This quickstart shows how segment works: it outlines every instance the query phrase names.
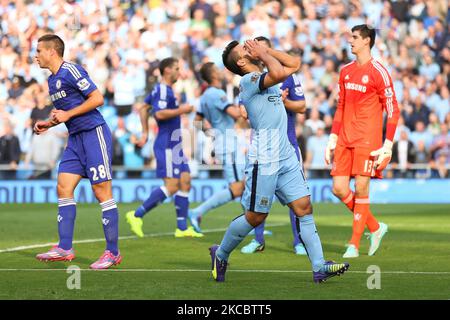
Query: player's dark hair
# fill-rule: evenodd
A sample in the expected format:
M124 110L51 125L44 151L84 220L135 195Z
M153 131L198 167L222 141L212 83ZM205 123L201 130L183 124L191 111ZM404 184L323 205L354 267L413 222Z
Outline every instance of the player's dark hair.
M244 73L237 64L239 57L238 53L235 50L233 53L233 49L238 45L239 45L239 41L233 40L227 45L222 54L222 60L224 65L227 69L235 74L242 76L244 75Z
M169 68L179 60L173 57L169 57L162 60L159 65L159 70L162 77L163 74L165 69L169 67Z
M263 36L259 36L257 37L253 40L260 41L264 41L268 46L270 48L272 47L271 42L269 39Z
M214 63L212 62L208 62L204 64L203 64L201 68L200 69L200 74L201 78L209 84L211 84L212 80L212 72L214 65Z
M351 30L352 32L357 31L359 31L360 34L363 39L367 38L368 36L370 39L370 48L372 48L375 42L376 33L374 28L370 27L366 24L360 24L362 25L357 25L352 28Z
M38 40L38 42L51 42L53 47L60 57L63 57L64 53L65 47L63 40L58 36L54 34L48 34L41 36Z

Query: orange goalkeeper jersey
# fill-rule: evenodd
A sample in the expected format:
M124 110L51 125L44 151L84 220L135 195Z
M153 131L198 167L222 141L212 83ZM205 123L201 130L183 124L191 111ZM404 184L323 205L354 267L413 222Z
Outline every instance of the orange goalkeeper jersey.
M383 127L383 111L385 110L387 114L387 120L386 139L393 140L399 116L399 110L391 78L384 66L373 58L362 66L355 61L348 64L343 67L340 72L339 83L339 100L333 123L332 132L338 135L338 144L348 147L356 147L369 148L375 150L381 147L382 143Z

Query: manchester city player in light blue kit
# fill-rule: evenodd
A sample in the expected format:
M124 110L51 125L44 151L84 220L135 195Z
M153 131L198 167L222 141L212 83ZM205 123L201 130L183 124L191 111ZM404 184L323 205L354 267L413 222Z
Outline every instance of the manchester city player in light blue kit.
M287 115L287 133L289 141L294 148L297 158L300 163L300 168L303 168L302 159L296 136L295 129L296 117L297 113L304 113L306 109L306 105L302 87L298 76L294 73L284 80L281 85L283 101ZM265 247L265 239L264 235L265 221L255 228L255 238L247 245L242 248L240 252L248 254L263 251ZM306 255L306 251L298 236L295 215L294 211L290 208L289 213L293 235L293 245L294 253L298 255ZM270 40L262 36L254 38L254 39L271 48ZM262 64L260 69L263 69Z
M112 195L112 173L111 169L112 149L112 139L111 132L97 108L103 104L103 97L82 66L63 61L64 43L58 35L48 34L39 38L36 59L40 67L49 69L52 73L48 79L48 86L51 99L55 108L52 112L51 120L43 121L37 121L34 128L35 133L39 134L60 123L65 123L69 132L68 142L62 156L58 171L57 193L58 197L58 223L59 243L47 252L36 255L37 259L43 261L70 261L75 258L75 253L72 247L73 234L76 215L76 204L74 198L74 190L82 178L89 178L94 193L101 206L103 214L102 219L103 227L106 240L106 249L99 259L89 267L96 269L106 269L121 262L122 258L118 248L118 211L116 203Z
M200 73L202 79L208 83L208 87L201 96L200 103L200 108L197 112L195 120L197 124L205 119L211 124L214 138L214 148L215 154L223 166L224 170L224 176L230 186L216 193L197 208L189 210L189 219L196 232L202 232L199 225L201 217L209 211L222 205L242 195L244 188L244 184L243 180L245 164L245 157L238 153L237 147L238 143L234 127L235 121L241 117L239 108L230 103L227 98L225 91L221 88L222 84L222 76L218 68L211 62L207 62L201 66Z
M240 83L240 99L246 108L253 134L245 171L246 177L245 189L241 202L247 212L233 219L220 245L213 245L210 249L213 279L220 282L224 281L230 254L242 241L249 232L263 222L269 213L274 195L282 202L294 210L300 240L304 245L312 265L314 283L322 282L331 277L344 273L349 267L349 263L335 263L324 259L320 240L312 214L309 189L293 147L287 138L287 117L277 84L282 82L290 75L296 72L300 66L299 59L280 51L265 47L254 40L247 40L242 46L236 40L228 44L223 53L223 61L228 70L243 77ZM261 74L259 65L261 60L269 71Z

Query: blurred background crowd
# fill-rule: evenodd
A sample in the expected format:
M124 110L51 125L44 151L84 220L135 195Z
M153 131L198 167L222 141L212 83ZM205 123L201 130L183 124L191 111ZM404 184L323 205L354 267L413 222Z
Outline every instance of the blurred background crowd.
M32 135L34 121L47 118L52 108L47 86L48 71L40 69L34 59L38 38L45 33L56 33L66 42L65 60L83 65L105 97L105 105L100 109L114 134L114 165L128 170L115 172L130 176L132 168L155 168L152 146L157 130L156 122L150 117L150 140L142 149L136 146L141 130L138 110L159 77L158 64L163 58L174 56L180 59L181 75L174 88L180 103L189 103L197 107L204 86L198 72L202 63L212 61L222 68L221 53L226 44L233 39L242 40L262 36L270 38L276 48L298 55L303 59L299 74L306 98L307 112L298 116L296 132L310 178L328 177L329 173L324 168L323 156L337 102L338 75L340 66L353 59L347 40L352 26L366 22L377 29L377 38L372 54L390 70L401 112L389 177L450 177L450 134L449 77L450 73L449 22L450 18L448 1L402 0L395 1L367 0L291 0L269 1L243 0L220 1L214 0L150 0L146 1L98 0L18 0L14 1L0 0L0 166L4 169L24 169L17 171L0 171L1 178L50 178L67 138L66 126L58 125L42 136ZM211 139L193 126L193 113L182 117L182 126L185 131L185 154L190 158L194 176L198 174L197 169L217 165ZM224 86L230 100L237 103L239 78L225 70ZM240 141L248 141L249 127L241 121L237 126ZM242 153L247 148L243 142Z

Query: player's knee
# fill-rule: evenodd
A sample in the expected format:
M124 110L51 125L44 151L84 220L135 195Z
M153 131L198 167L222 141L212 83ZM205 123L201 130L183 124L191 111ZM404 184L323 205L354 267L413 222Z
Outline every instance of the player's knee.
M172 195L179 191L179 186L174 184L169 184L171 185L166 185L166 188L169 194Z
M92 185L92 189L97 200L101 203L108 200L112 199L112 186L111 181L105 181L100 183Z
M369 192L369 188L368 184L364 182L360 182L356 181L355 184L355 196L357 197L361 197L368 196Z
M298 216L301 217L313 213L313 209L312 205L310 201L303 201L299 203L298 203L294 209L294 213Z
M333 185L332 189L332 193L337 197L340 199L341 199L347 195L348 193L348 188L346 188L342 186L338 185Z
M73 198L73 189L63 184L59 183L57 185L57 192L58 198Z
M179 188L180 190L185 192L189 192L191 188L191 183L190 179L187 181L182 181L180 184L180 188Z
M246 219L251 226L256 227L266 220L267 214L257 213L249 211L247 211L245 215Z

